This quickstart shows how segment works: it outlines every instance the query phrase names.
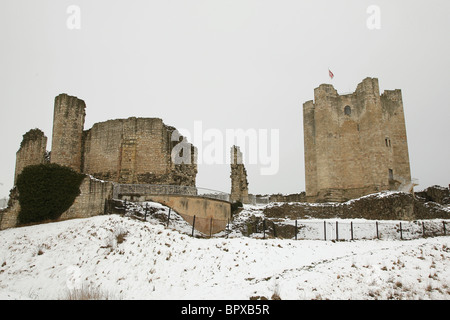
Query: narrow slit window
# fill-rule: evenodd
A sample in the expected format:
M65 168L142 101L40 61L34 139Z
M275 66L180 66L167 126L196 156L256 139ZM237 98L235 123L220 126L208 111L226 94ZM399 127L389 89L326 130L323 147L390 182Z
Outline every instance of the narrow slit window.
M394 180L394 176L393 171L392 169L389 169L389 180Z
M345 106L344 110L344 114L348 116L352 115L351 114L351 107L347 105L348 106Z
M389 138L385 138L385 143L386 147L391 147L391 142Z

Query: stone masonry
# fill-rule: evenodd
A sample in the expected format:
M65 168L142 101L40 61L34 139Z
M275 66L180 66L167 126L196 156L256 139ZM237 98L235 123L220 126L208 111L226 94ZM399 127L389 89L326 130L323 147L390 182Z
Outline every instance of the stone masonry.
M47 138L41 130L37 129L32 129L23 135L23 139L21 143L20 147L16 154L16 163L15 172L14 183L15 185L18 176L26 166L32 165L43 164L46 160L46 154Z
M387 90L380 96L377 78L365 78L357 87L355 92L351 94L339 95L331 84L323 84L314 90L314 101L307 101L303 105L304 143L306 194L308 201L344 201L380 191L387 190L396 190L400 187L411 183L409 159L401 90Z
M242 153L238 146L231 146L231 190L230 201L233 202L239 201L246 204L249 203L247 173L243 161Z
M85 110L86 106L84 101L66 94L61 94L55 98L54 111L51 157L51 162L70 167L77 172L81 172L82 160L82 144L83 130L85 118Z
M194 161L195 149L191 144L187 144L190 154L187 163L177 163L172 157L172 150L179 141L172 141L172 136L176 129L164 124L162 120L157 118L137 118L133 118L113 120L94 124L92 128L84 132L83 143L83 156L82 169L84 173L88 173L99 179L122 183L141 184L162 184L195 186L195 182L197 171L196 165Z
M196 150L192 144L186 143L187 147L182 151L190 153L190 157L183 157L188 160L180 163L173 160L172 150L179 142L180 137L175 128L165 125L161 119L155 118L134 118L112 120L94 124L92 128L84 131L85 111L86 106L84 101L66 94L60 94L55 99L51 162L70 167L78 172L89 174L98 179L121 183L138 184L144 183L151 184L166 184L195 186L197 168L194 159Z
M60 220L98 215L105 211L105 200L112 198L114 182L129 184L160 184L188 186L195 187L197 170L196 159L197 149L178 133L174 127L165 125L160 118L134 118L112 120L94 124L90 130L84 130L86 104L83 100L63 93L55 98L51 158L46 151L47 138L41 130L33 129L25 134L16 156L15 183L18 176L26 166L49 162L69 167L76 171L87 175L80 187L81 192L70 209L63 213ZM13 187L8 208L0 212L0 229L16 226L20 208L17 188Z

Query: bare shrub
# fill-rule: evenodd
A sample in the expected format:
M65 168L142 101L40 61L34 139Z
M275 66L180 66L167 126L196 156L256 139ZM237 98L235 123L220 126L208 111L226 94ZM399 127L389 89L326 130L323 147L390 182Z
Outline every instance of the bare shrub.
M114 298L107 292L103 291L98 288L93 287L85 284L84 284L79 288L73 288L72 290L68 290L67 294L66 295L63 299L64 300L114 300Z

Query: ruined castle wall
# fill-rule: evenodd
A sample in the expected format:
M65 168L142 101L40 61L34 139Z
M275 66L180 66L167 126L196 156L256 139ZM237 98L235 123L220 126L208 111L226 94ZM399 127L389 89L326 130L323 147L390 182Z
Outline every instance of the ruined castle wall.
M394 185L411 181L411 178L408 147L407 142L406 127L401 90L386 90L381 96L381 102L383 113L384 126L383 129L385 133L385 147L388 152L389 168L393 170Z
M231 188L230 201L233 202L239 201L245 204L249 204L248 186L247 173L245 167L243 163L243 157L239 147L235 146L231 146L231 176L230 174L231 181Z
M305 169L306 191L305 189L307 195L317 195L318 191L317 180L317 167L315 141L316 137L315 120L315 107L312 100L304 103L303 108L303 117L304 139L304 155Z
M80 195L75 200L71 207L58 218L59 221L76 218L86 218L104 214L105 212L105 204L106 200L111 199L113 191L113 183L109 182L100 181L89 176L86 176L80 186ZM18 199L17 190L13 190L8 208L0 212L0 230L16 227L18 226L18 218L20 211L20 204Z
M83 172L88 173L99 179L125 183L175 184L195 185L196 165L186 166L178 166L173 163L171 157L172 148L177 142L170 141L174 128L167 126L159 118L130 118L124 119L112 120L96 124L84 134Z
M16 183L18 176L26 166L41 164L45 162L45 158L47 142L47 138L41 130L37 129L33 129L24 134L20 147L16 154L16 162L14 184Z
M378 80L373 78L366 78L357 87L353 94L339 95L332 85L323 84L314 90L314 101L308 101L303 106L304 124L306 194L309 201L342 201L382 190L394 189L389 173L390 169L409 178L409 159L404 151L407 147L401 94L389 92L381 98L379 92ZM389 142L385 137L392 137ZM386 140L391 147L386 147Z
M64 94L60 94L55 98L52 141L51 162L61 165L70 167L77 172L81 172L82 158L82 146L83 130L85 118L85 102L75 97Z
M85 218L105 214L105 201L112 198L113 188L113 183L96 180L89 176L87 176L82 182L80 186L80 194L69 209L60 216L58 220L64 220L76 218Z

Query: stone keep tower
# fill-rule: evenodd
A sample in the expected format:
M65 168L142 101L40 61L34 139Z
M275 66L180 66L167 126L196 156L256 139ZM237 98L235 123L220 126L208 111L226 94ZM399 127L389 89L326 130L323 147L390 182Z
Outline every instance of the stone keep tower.
M51 158L51 163L56 163L60 165L67 166L78 172L81 172L82 162L82 148L83 132L85 117L85 110L86 106L84 101L72 96L65 94L60 94L55 98L54 113Z
M323 84L314 90L314 101L306 101L303 106L306 195L308 201L343 201L384 190L397 190L400 186L411 183L409 159L402 96L400 90L387 90L380 96L377 78L366 78L357 87L355 92L351 94L339 95L332 85Z

